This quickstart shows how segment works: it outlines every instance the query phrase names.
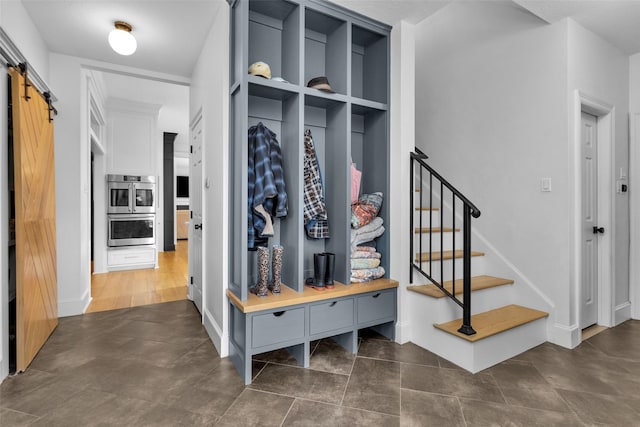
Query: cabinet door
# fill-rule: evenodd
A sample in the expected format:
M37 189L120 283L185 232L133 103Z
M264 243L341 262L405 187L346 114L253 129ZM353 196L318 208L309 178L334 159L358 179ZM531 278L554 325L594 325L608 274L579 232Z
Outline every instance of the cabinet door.
M358 324L361 324L393 318L395 317L396 304L395 303L395 289L391 290L387 290L372 293L358 297L357 308L357 320Z
M310 308L310 334L313 335L324 332L335 330L353 325L354 321L354 298L335 300L312 305Z
M305 334L304 328L305 322L305 308L290 309L252 316L252 346L254 349L273 344L282 343L292 340L304 338Z

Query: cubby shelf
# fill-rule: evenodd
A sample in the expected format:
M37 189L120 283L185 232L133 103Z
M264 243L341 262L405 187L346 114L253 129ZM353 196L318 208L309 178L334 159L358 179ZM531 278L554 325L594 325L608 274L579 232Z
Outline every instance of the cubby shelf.
M322 0L236 0L231 13L232 54L231 120L232 228L230 289L243 301L248 298L248 289L256 283L256 253L247 250L247 180L247 128L260 122L276 133L282 151L289 210L286 218L274 220L274 235L268 244L282 244L285 249L284 279L298 292L303 291L303 280L313 274L313 254L317 252L332 252L337 254L336 279L346 283L350 282L350 160L354 161L362 173L361 193L381 191L388 198L388 157L389 27ZM303 165L304 151L303 136L306 129L311 129L323 180L326 205L329 217L330 239L312 240L306 237L303 225ZM270 65L272 77L282 76L285 82L247 74L248 66L257 61L265 62ZM309 79L326 74L335 94L305 86ZM383 235L378 241L378 249L382 254L382 266L389 271L388 241ZM388 210L385 202L379 216L388 219Z
M389 189L389 53L390 27L323 0L237 0L231 5L230 86L230 183L229 296L231 327L230 352L236 365L246 379L250 354L293 345L295 354L308 362L308 341L319 336L312 329L295 339L253 337L262 328L250 323L262 318L277 322L289 331L292 322L310 318L309 307L284 310L292 304L301 304L305 297L314 294L304 284L305 278L313 276L313 257L315 253L330 252L336 254L335 277L340 289L362 290L368 288L350 284L351 226L351 159L362 172L361 193L383 192L385 199L379 214L385 221L386 234L377 239L377 250L382 254L381 265L387 273L375 286L389 287L380 299L371 291L372 307L383 307L387 315L365 322L349 323L349 327L327 330L325 335L348 334L350 340L357 336L357 327L386 323L384 333L392 337L395 318L395 286L389 286L389 210L387 204ZM280 145L288 203L288 215L284 218L273 218L274 232L267 245L278 244L284 246L283 282L288 284L283 295L259 299L248 291L257 281L257 254L248 247L248 128L260 122L275 133ZM320 240L308 239L304 227L304 134L307 129L311 131L322 179L329 224L329 238ZM248 74L249 65L259 61L268 63L272 79ZM309 79L326 76L334 93L307 87ZM350 303L338 294L325 293L323 298L335 297L344 311ZM274 300L285 315L271 320ZM355 351L352 343L346 347Z

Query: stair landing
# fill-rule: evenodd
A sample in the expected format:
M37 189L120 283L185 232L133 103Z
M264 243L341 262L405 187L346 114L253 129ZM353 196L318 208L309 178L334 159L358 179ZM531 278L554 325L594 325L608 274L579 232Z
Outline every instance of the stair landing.
M510 305L488 311L471 316L471 324L477 334L468 336L457 331L460 327L462 323L462 319L457 319L449 322L433 325L438 329L456 336L470 342L475 342L514 328L548 316L548 313L541 311L517 305Z
M484 275L471 277L471 292L505 285L510 285L514 283L514 280ZM446 296L438 287L432 284L427 284L423 285L418 285L408 286L407 289L411 291L435 298L442 298ZM463 293L463 279L459 279L455 281L455 295L459 295ZM453 281L447 281L442 284L448 292L453 293Z

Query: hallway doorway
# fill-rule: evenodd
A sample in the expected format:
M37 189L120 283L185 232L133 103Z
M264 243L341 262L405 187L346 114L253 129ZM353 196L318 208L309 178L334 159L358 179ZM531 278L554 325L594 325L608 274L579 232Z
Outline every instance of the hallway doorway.
M93 233L94 268L90 280L91 302L85 312L104 311L187 299L188 273L188 240L178 240L175 231L176 217L186 206L188 212L189 198L176 195L176 175L188 175L188 162L184 162L186 172L178 167L180 158L188 155L189 146L188 133L189 89L187 85L174 84L145 77L104 70L88 70L91 77L90 92L95 92L95 110L102 112L101 126L94 125L93 117L89 131L91 135L97 134L105 147L103 156L95 161L95 169L92 177L95 185L95 207L91 215L95 223ZM153 224L155 244L111 247L105 238L109 233L107 221L107 191L105 178L106 174L142 175L155 177L154 220ZM122 248L135 250L140 247L153 247L155 268L139 265L128 266L122 257L110 257L109 253ZM172 134L171 149L165 150L165 134Z
M178 240L175 251L167 251L158 253L158 269L124 270L92 275L91 286L92 301L88 308L86 313L112 310L165 302L176 301L187 299L188 253L188 240Z

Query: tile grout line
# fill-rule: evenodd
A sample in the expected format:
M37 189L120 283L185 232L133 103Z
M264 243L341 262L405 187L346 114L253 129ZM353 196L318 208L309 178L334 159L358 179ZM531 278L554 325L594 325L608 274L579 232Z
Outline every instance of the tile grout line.
M320 403L326 405L334 406L341 409L346 409L365 412L375 414L379 414L387 416L399 418L399 415L396 415L383 412L376 411L368 409L346 406L339 405L335 403L323 402L313 400L308 398L300 397L295 397L296 400L312 402L313 403ZM286 396L289 397L291 396Z
M547 379L538 368L534 362L532 362L531 365L538 374L545 382L554 392L565 404L570 410L572 414L576 416L577 420L584 425L586 424L579 415L564 397L559 393L557 388L547 380Z
M343 405L346 394L351 378L351 376L353 373L354 366L356 361L358 357L356 352L356 357L354 357L351 367L350 373L349 373L347 381L345 385L343 393L339 406Z
M493 373L489 373L489 374L493 380L503 399L505 404L509 406L512 406L506 398L506 396L502 388L499 383L496 379Z
M287 418L291 411L291 410L297 399L298 398L294 398L290 405L288 410L284 417L283 418L282 422L280 423L280 427L282 427L284 424Z
M464 414L464 411L462 407L462 404L459 397L458 396L454 396L458 404L458 407L460 411L462 417L463 423L464 421L465 426L468 426L468 423Z

